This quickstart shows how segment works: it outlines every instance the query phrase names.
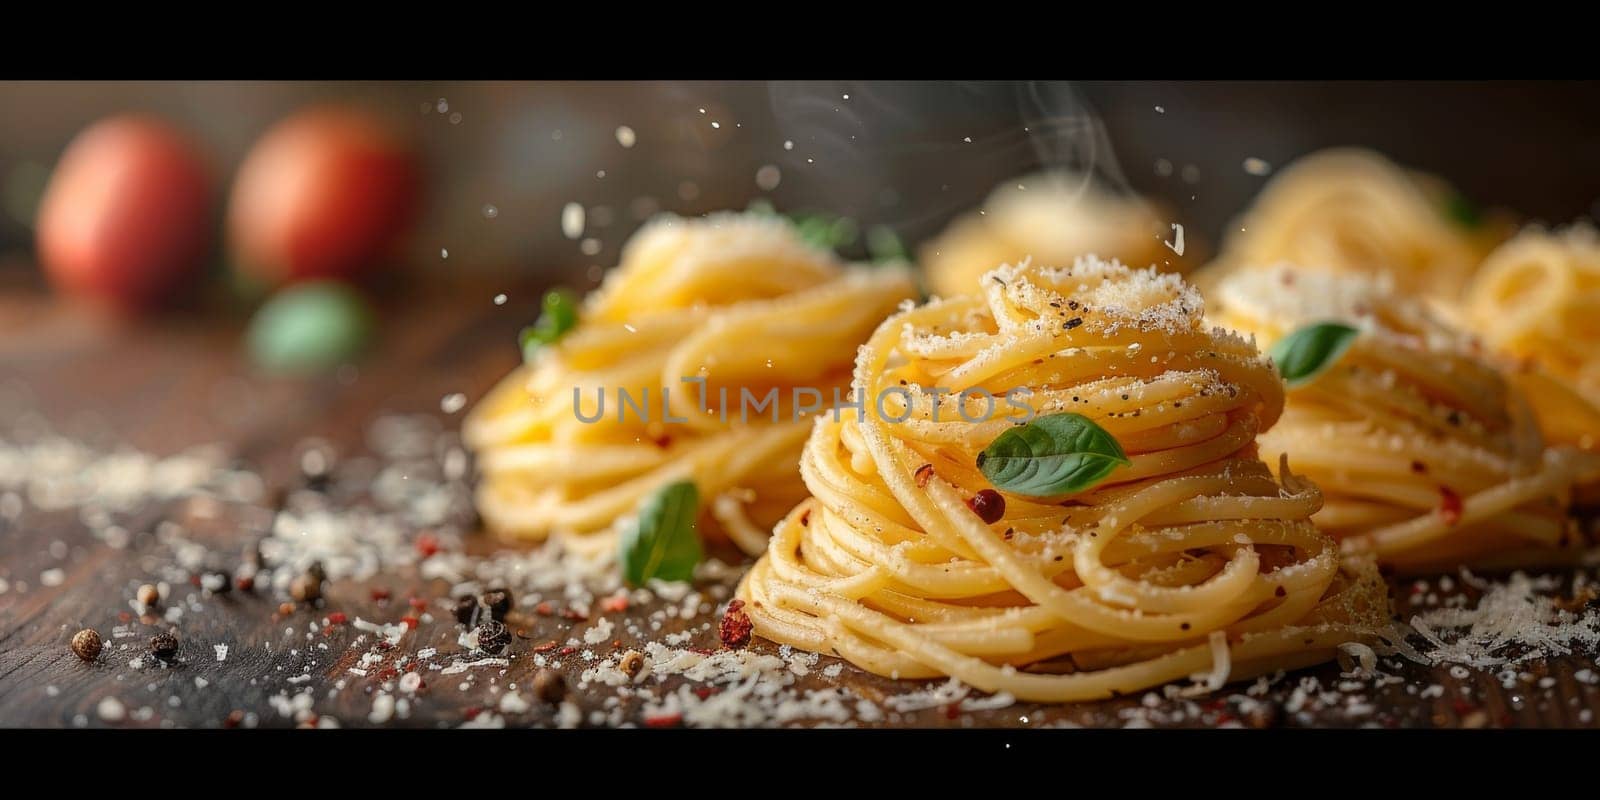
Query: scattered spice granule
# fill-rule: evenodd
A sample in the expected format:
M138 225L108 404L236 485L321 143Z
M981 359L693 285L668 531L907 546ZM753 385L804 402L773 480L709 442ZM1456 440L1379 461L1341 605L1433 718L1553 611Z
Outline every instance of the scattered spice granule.
M750 641L753 624L748 615L743 609L744 605L743 600L735 599L729 603L719 626L719 638L723 645L731 649L740 649L745 647Z
M681 713L672 713L668 714L657 714L644 717L644 723L647 727L654 728L666 728L675 727L681 724L683 718Z
M416 541L416 549L420 556L425 559L431 557L439 552L439 543L437 537L429 532L419 535Z
M1461 496L1447 486L1439 486L1440 499L1439 512L1444 523L1448 526L1454 526L1459 522L1462 515L1463 506Z

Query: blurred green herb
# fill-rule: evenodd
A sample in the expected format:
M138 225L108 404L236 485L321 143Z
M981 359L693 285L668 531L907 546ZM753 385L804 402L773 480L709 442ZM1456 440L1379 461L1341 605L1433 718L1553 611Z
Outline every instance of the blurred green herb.
M519 341L525 361L531 361L539 348L556 342L578 323L579 298L575 292L565 288L558 288L547 292L543 299L541 314L535 323L522 329L519 335Z
M1445 211L1447 217L1457 224L1468 229L1477 229L1483 224L1483 218L1480 209L1464 195L1458 192L1452 192L1446 200Z
M316 281L291 286L276 293L262 306L250 323L247 340L252 357L259 366L271 372L305 374L334 367L355 357L365 348L376 330L376 315L361 294L349 286L333 281Z
M790 214L779 214L767 198L755 198L747 205L746 212L763 216L777 216L785 219L793 225L801 239L815 247L837 252L852 246L862 237L859 223L852 218L821 212L798 212ZM897 234L886 225L874 225L866 230L865 244L868 257L875 263L909 259L909 251Z

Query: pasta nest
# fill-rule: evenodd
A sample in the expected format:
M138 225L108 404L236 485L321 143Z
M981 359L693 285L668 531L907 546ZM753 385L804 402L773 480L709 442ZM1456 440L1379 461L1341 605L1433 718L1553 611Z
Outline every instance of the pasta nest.
M1196 275L1202 290L1210 297L1222 275L1241 269L1262 269L1284 262L1347 273L1389 276L1400 290L1454 300L1485 255L1510 233L1512 222L1499 215L1465 222L1451 215L1461 216L1460 196L1440 178L1402 168L1373 151L1349 148L1322 150L1297 160L1272 178L1246 212L1229 225L1218 260Z
M1525 387L1547 435L1551 440L1592 450L1600 446L1600 302L1600 235L1591 225L1581 224L1559 231L1530 226L1490 254L1465 294L1465 319L1492 348L1520 360L1510 378Z
M1370 560L1341 565L1336 544L1309 521L1323 500L1316 486L1283 468L1280 483L1256 456L1255 436L1278 420L1284 396L1275 371L1246 338L1204 326L1202 298L1179 277L1085 256L1069 267L1004 265L984 276L980 291L902 311L879 326L857 358L853 385L870 413L819 417L805 447L800 469L812 496L779 523L770 546L737 590L759 634L778 642L837 655L879 675L907 678L952 676L984 690L1046 702L1102 699L1195 675L1210 689L1226 680L1328 660L1340 645L1371 639L1388 624L1387 594ZM934 389L1004 397L1021 386L1033 414L1077 412L1115 436L1131 461L1088 490L1053 498L1003 493L1004 514L986 524L967 502L991 486L977 465L977 455L1016 421L962 406L935 418ZM889 397L882 415L873 408L879 395Z
M830 401L830 391L848 385L850 355L887 313L916 294L913 278L904 265L874 267L849 265L801 240L791 225L777 217L717 213L702 219L662 216L637 232L624 247L621 265L586 299L576 328L508 375L488 393L463 423L464 440L476 451L482 476L476 502L487 525L510 538L541 539L560 533L572 549L609 549L615 522L629 518L643 499L672 482L693 480L704 505L701 530L712 538L730 538L747 552L761 552L772 524L805 493L795 468L810 421L796 413L795 387L806 387ZM776 388L778 405L741 415L741 388L760 401ZM636 406L624 406L623 391Z
M1475 338L1463 334L1415 300L1399 292L1387 279L1281 266L1228 276L1213 296L1213 321L1255 335L1265 348L1305 325L1338 321L1360 331L1347 352L1319 375L1289 391L1284 419L1258 439L1262 452L1269 460L1285 452L1325 492L1326 502L1313 521L1340 540L1346 553L1373 553L1379 561L1409 571L1454 567L1464 561L1485 566L1563 561L1576 555L1586 542L1566 513L1573 483L1596 462L1573 448L1548 444L1525 393L1504 378L1499 366Z
M981 210L958 218L943 233L922 247L919 255L932 291L945 297L976 292L982 276L996 264L1031 258L1042 263L1070 263L1081 255L1093 254L1140 266L1153 265L1164 271L1182 272L1201 261L1203 250L1192 236L1179 254L1163 242L1181 241L1168 220L1170 213L1150 201L1116 192L1087 175L1073 172L1046 172L1009 181L994 190Z

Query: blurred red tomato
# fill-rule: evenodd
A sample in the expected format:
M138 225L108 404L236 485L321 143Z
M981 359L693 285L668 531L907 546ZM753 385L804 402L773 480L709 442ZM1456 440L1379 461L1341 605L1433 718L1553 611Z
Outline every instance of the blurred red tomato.
M159 119L140 114L107 118L84 130L71 142L57 166L41 200L36 227L38 255L53 283L62 291L119 312L132 313L147 310L170 298L198 267L210 241L210 174L198 150L183 134Z
M419 180L413 151L377 120L355 110L321 107L302 111L277 124L255 145L240 169L233 188L229 207L228 234L237 265L252 277L271 285L315 277L353 278L376 264L409 226L416 210Z

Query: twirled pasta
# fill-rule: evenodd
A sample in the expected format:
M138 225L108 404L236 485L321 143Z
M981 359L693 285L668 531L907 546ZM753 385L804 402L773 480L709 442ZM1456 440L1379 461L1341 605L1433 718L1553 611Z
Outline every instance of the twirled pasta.
M1341 540L1345 552L1374 554L1379 561L1409 572L1462 564L1493 565L1560 562L1577 554L1585 542L1566 512L1572 485L1597 462L1569 447L1548 447L1524 395L1508 383L1475 341L1456 332L1418 303L1394 291L1386 280L1280 266L1270 270L1242 272L1226 278L1211 299L1214 322L1255 335L1264 347L1306 325L1337 320L1360 331L1349 350L1321 374L1289 391L1284 419L1257 440L1266 458L1285 452L1328 497L1313 521Z
M702 531L728 537L748 553L760 552L772 524L805 493L795 468L810 420L795 414L795 387L818 392L797 401L803 405L831 402L831 390L847 384L850 354L897 304L915 296L914 280L905 266L845 267L829 253L804 244L788 224L772 216L718 214L698 220L667 216L642 228L624 247L621 264L585 302L577 328L510 374L488 393L463 423L464 440L476 451L483 477L476 500L485 523L507 537L538 539L560 532L574 549L610 547L610 536L594 536L633 512L645 496L674 481L694 480L707 507ZM741 414L740 388L760 399L776 387L779 407ZM642 404L644 411L620 404L621 390Z
M979 280L993 265L1031 258L1040 263L1068 263L1088 253L1141 266L1155 265L1163 271L1182 272L1199 262L1202 249L1191 235L1187 243L1171 224L1170 215L1150 201L1114 192L1085 174L1049 171L1001 184L989 197L982 210L958 218L939 236L920 249L919 258L932 291L945 297L971 293L979 287Z
M1320 151L1299 159L1272 177L1248 210L1231 224L1217 260L1198 273L1195 279L1208 297L1225 274L1242 269L1268 268L1283 262L1341 272L1390 276L1398 288L1452 300L1489 250L1510 233L1506 222L1498 217L1467 221L1452 213L1452 204L1461 202L1453 189L1436 177L1403 169L1381 155L1367 150L1339 148Z
M1465 318L1492 348L1524 360L1510 378L1524 386L1550 439L1593 450L1600 441L1600 303L1600 234L1589 225L1578 225L1558 233L1539 227L1528 228L1490 254L1466 292Z
M1084 257L1071 267L1002 266L985 277L980 291L898 313L880 325L857 358L853 385L868 410L819 418L805 447L800 470L812 495L778 524L771 545L737 589L759 634L771 640L840 656L876 674L905 678L952 676L979 688L1042 703L1104 698L1199 674L1220 682L1328 660L1340 644L1370 637L1387 624L1386 589L1369 560L1341 568L1336 544L1308 521L1322 503L1317 487L1285 470L1281 486L1255 454L1254 437L1278 418L1284 397L1274 369L1246 339L1202 326L1203 302L1179 277ZM1026 403L1038 414L1079 412L1116 437L1133 462L1088 491L1052 499L1005 494L1001 518L987 525L966 502L989 487L975 456L1017 420L982 414L983 395L972 394L965 417L947 407L935 418L934 389L979 390L998 398L1019 387L1031 390Z

